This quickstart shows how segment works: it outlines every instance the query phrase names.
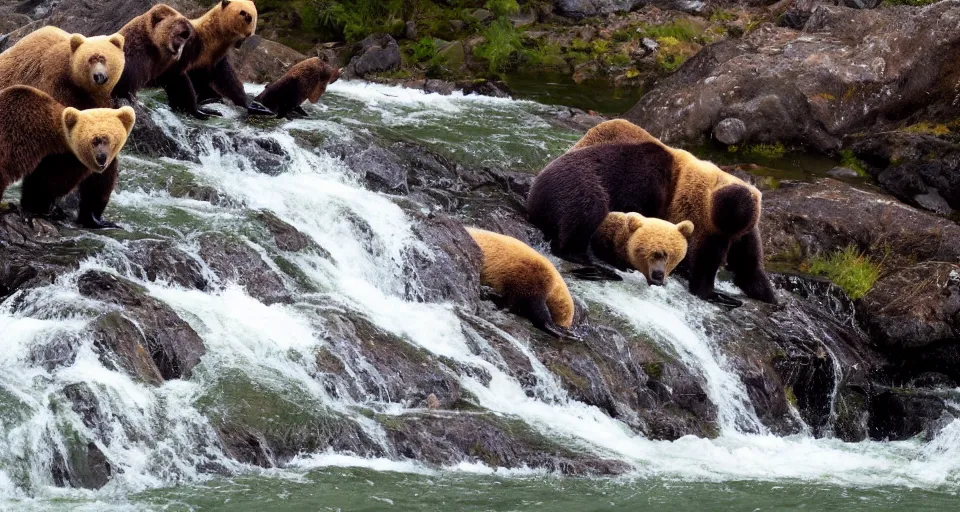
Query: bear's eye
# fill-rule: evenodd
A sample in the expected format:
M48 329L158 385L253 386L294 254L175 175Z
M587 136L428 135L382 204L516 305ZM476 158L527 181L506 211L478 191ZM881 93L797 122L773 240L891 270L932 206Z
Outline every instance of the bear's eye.
M179 34L180 39L181 38L184 39L188 39L190 35L189 31L184 31Z
M240 11L240 16L244 17L245 19L247 16L247 12L243 10Z
M110 143L108 137L102 136L98 136L93 139L92 144L94 147Z
M653 258L658 260L661 259L665 259L666 255L664 251L658 251L660 250L653 252L652 257L653 255Z

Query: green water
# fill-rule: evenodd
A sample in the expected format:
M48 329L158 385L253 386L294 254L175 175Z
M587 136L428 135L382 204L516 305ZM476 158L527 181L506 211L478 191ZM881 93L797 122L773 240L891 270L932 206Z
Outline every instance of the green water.
M478 511L590 511L599 510L746 511L828 510L847 511L946 511L960 508L956 489L937 491L890 487L857 488L814 484L798 484L746 481L706 482L619 479L605 480L548 476L503 478L497 476L466 474L420 475L351 468L326 468L299 474L278 474L210 481L204 484L168 490L151 491L134 496L128 501L102 502L103 506L173 511L296 511L455 510Z
M520 74L509 76L505 80L509 88L518 98L531 100L546 104L573 107L588 111L592 110L607 116L618 116L624 114L634 106L643 94L642 89L618 87L606 80L590 80L577 84L570 75L561 73L535 73L533 74Z

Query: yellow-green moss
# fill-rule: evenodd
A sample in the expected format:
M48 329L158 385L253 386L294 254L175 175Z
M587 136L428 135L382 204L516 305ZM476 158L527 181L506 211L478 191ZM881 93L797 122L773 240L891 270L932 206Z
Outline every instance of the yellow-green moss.
M862 253L852 245L832 254L815 258L810 264L810 271L815 274L823 275L840 287L854 300L861 298L869 292L880 275L881 265Z

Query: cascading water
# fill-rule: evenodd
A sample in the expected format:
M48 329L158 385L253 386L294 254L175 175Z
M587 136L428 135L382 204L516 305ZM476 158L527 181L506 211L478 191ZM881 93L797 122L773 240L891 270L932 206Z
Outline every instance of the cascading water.
M301 411L324 411L355 423L379 455L324 452L302 454L289 463L286 475L317 467L346 466L424 474L493 470L468 463L442 470L406 460L396 452L382 426L363 410L398 416L412 409L373 382L359 399L319 382L316 351L324 347L341 357L348 375L377 375L376 368L340 353L327 337L332 328L323 311L362 316L411 345L488 375L489 380L465 371L454 376L480 409L516 419L563 444L629 464L635 477L687 480L792 480L868 486L901 485L935 488L957 484L960 422L950 423L933 442L845 443L799 435L781 439L768 433L755 412L744 385L702 324L719 311L689 296L677 280L655 289L633 275L618 284L573 283L573 292L593 306L606 308L700 376L717 411L720 436L711 440L687 436L673 442L647 440L600 409L574 400L526 343L491 325L482 334L465 324L453 305L409 301L410 277L403 264L411 250L429 257L429 249L414 237L412 220L391 196L367 190L343 160L305 146L296 134L312 132L344 140L357 136L399 134L449 153L468 163L534 169L569 146L577 135L551 127L537 115L544 108L532 103L480 97L444 96L343 80L330 87L321 106L310 108L311 119L252 127L233 117L199 126L158 107L152 115L162 129L196 153L200 163L123 156L124 178L108 213L128 227L126 234L82 234L105 245L103 251L51 285L19 293L0 304L0 330L3 334L0 425L7 434L0 442L0 495L21 505L60 496L91 501L129 496L142 490L202 482L213 474L259 474L223 453L207 404L240 384L265 388ZM144 287L150 296L172 307L202 338L207 351L189 379L169 381L154 388L103 362L87 332L91 322L111 307L79 295L77 277L91 269L119 275ZM202 258L197 233L220 232L241 240L283 277L291 300L266 305L230 279L221 280ZM142 278L122 250L130 239L168 239L193 259L212 286L199 290ZM61 455L75 453L78 443L94 445L113 465L110 481L100 492L59 489L52 470ZM307 235L322 250L283 255L289 267L281 267L259 235L247 227L250 214L266 210ZM528 359L536 384L534 393L507 372L497 350L486 336L496 336ZM283 166L277 174L258 173L256 157L229 144L243 136L267 140ZM222 199L212 202L173 197L166 191L171 179L184 179L218 190ZM71 363L45 367L43 356L63 343L78 347ZM75 393L88 393L97 410L95 422L69 405Z

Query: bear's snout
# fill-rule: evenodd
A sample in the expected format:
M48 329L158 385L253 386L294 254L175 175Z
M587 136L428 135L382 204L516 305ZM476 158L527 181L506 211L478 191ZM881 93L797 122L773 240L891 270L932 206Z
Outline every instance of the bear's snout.
M107 83L108 77L106 73L102 72L95 72L93 75L93 79L96 85L103 85Z
M108 163L109 155L104 152L98 152L95 156L95 160L98 165L101 169L105 169Z
M651 274L651 284L659 286L664 284L665 275L664 271L660 270L654 270Z

